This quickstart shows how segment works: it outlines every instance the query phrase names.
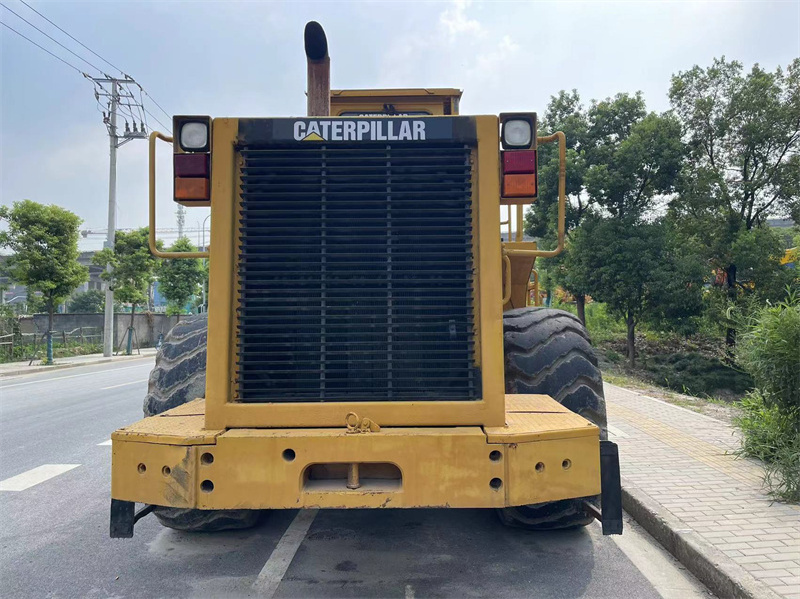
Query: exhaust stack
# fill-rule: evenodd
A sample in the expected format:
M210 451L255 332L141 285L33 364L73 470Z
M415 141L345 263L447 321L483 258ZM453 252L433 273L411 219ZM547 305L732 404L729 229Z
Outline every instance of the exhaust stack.
M330 116L330 61L327 40L324 30L318 22L312 21L306 24L304 32L304 42L307 59L307 116Z

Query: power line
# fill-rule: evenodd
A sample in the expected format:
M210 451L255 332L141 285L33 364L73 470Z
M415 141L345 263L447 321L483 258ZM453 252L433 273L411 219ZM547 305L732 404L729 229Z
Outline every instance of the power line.
M0 21L0 25L1 24L15 33L24 39L28 41L37 47L63 63L76 71L80 74L84 76L88 77L88 75L72 64L48 50L4 22Z
M146 90L142 89L142 90L146 96L147 95L153 102L168 118L172 119L172 115L171 115L160 106L155 100Z
M160 125L169 132L170 136L172 133L171 128L163 124L158 118L145 108L143 108L146 113L152 118Z
M97 71L104 74L103 70L97 67L70 49L26 19L8 7L4 3L0 2L0 6L1 6L38 31L49 39L57 44L61 47L69 52L80 60L81 60Z
M20 0L25 6L34 12L67 36L74 41L107 64L124 75L127 74L119 68L84 44L52 21L23 0Z
M130 76L121 69L100 55L69 33L47 17L35 9L23 0L20 0L24 5L92 54L122 74L130 80ZM103 71L73 52L68 48L10 9L4 4L0 3L2 6L64 48L103 74ZM136 83L140 90L140 96L143 92L154 104L171 121L172 117L140 84ZM149 114L165 129L171 130L159 120L145 109L140 97L140 102L142 109ZM136 118L129 109L131 120ZM138 121L146 120L143 115Z

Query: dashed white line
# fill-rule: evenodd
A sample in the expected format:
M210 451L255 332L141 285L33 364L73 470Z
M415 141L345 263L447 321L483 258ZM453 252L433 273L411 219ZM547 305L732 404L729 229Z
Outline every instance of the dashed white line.
M300 510L281 538L253 584L253 589L268 599L273 597L280 583L317 514L317 508L307 510Z
M629 436L625 432L611 425L607 425L607 429L609 434L614 437L619 438L626 438Z
M23 491L73 469L78 467L80 464L46 464L4 480L0 482L0 491L9 491L16 492Z
M112 441L113 440L109 439L105 441L96 445L100 446L110 446L112 445Z
M0 390L27 385L45 383L61 380L99 374L113 372L118 372L124 370L136 368L141 368L141 364L136 366L131 366L120 368L107 369L103 370L71 375L25 382L21 383L17 383L10 385L0 386Z
M100 389L101 390L108 390L135 384L140 384L148 381L148 379L141 379L143 380L132 381L115 385L105 387Z

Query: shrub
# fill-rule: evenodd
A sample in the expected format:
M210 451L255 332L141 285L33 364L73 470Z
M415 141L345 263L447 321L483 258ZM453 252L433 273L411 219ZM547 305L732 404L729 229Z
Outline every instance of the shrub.
M770 493L777 498L788 501L800 501L800 297L791 291L786 301L774 306L768 305L755 312L745 323L737 349L737 358L742 367L753 375L757 388L742 401L743 411L737 422L743 433L742 454L759 458L765 462L765 481Z
M768 305L755 312L746 323L737 348L737 362L751 374L767 405L775 405L785 412L797 413L800 408L800 295L790 292L786 301L774 306ZM800 422L796 423L800 431Z
M765 466L765 483L771 495L779 500L796 502L800 501L800 438L796 426L800 414L780 410L776 405L767 403L762 393L756 390L748 394L741 402L742 411L735 421L742 431L743 439L740 454L761 459Z

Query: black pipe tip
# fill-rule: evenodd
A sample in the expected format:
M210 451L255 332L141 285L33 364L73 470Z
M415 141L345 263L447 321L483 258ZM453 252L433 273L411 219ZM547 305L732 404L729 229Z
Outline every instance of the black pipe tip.
M304 32L305 53L308 59L312 61L321 61L328 57L328 48L327 39L323 28L317 21L311 21L306 24Z

